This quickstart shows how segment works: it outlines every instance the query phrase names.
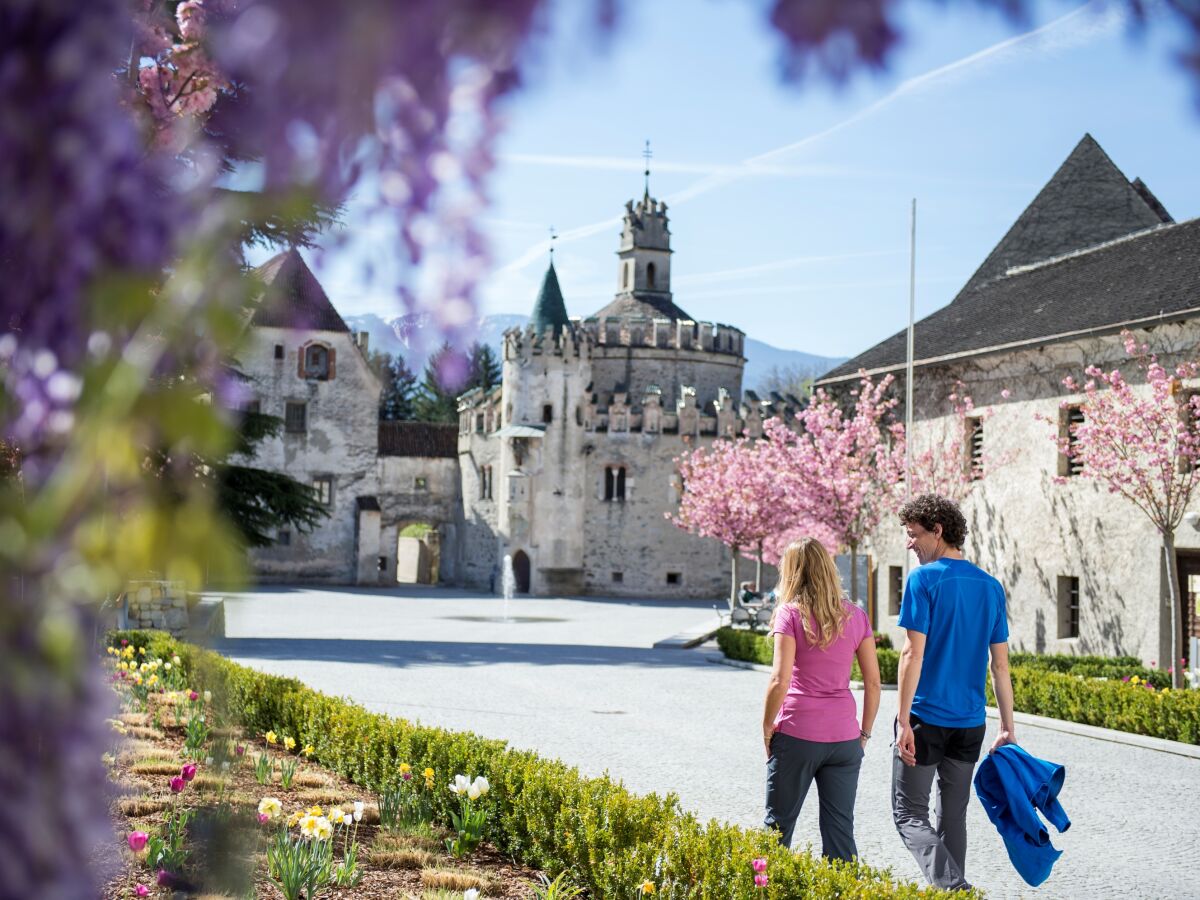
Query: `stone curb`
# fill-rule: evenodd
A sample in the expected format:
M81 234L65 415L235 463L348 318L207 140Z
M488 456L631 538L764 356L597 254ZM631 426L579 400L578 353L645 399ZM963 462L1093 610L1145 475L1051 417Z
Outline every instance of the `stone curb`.
M706 622L705 624L681 631L653 643L651 649L692 649L712 639L721 626L714 626Z
M1200 746L1174 741L1046 717L1020 712L1014 712L1015 723L1087 737L1200 760ZM769 673L772 667L745 661L729 659L711 652L704 655L709 662L744 669ZM999 719L998 709L987 707L987 717L993 719ZM861 690L862 682L850 681L851 689ZM896 685L883 685L883 690L896 690Z

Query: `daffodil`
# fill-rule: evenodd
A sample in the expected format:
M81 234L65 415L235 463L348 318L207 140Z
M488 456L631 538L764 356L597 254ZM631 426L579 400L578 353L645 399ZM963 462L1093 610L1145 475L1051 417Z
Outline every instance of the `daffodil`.
M410 764L404 763L400 763L399 769L401 776L411 773L412 768Z
M650 895L656 893L656 887L654 882L647 880L641 885L640 890L643 895Z
M301 833L304 837L313 838L319 816L308 814L303 817L299 822L299 826Z
M282 804L280 800L274 797L264 797L258 806L258 814L265 815L269 818L274 818L282 813Z
M287 820L287 826L290 828L295 826L303 819L305 814L303 810L298 810L291 814Z
M318 817L323 815L322 807L318 805L314 805L307 811L308 815L314 816Z
M268 744L273 745L277 743L277 737L276 733L272 729L265 734L265 739Z
M300 752L306 757L311 757L315 750L312 744L306 744Z
M324 841L332 838L333 830L331 824L325 817L317 817L313 833L313 837L318 841Z
M427 779L433 779L435 775L434 769L428 767L423 771L423 776Z
M145 647L139 647L138 650L138 654L144 657L146 652Z
M290 751L294 749L296 745L295 739L290 736L285 736L283 739L283 743L286 749Z
M336 824L340 824L344 814L340 807L335 806L329 811L328 818L331 821Z

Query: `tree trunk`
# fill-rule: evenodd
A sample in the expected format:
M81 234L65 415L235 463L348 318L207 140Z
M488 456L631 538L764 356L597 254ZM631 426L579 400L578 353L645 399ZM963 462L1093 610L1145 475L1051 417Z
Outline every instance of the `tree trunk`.
M1180 601L1178 578L1177 577L1173 531L1163 531L1163 551L1167 561L1168 590L1171 612L1170 620L1171 626L1171 662L1169 667L1172 673L1172 687L1177 689L1183 687L1183 677L1181 657L1179 615Z
M858 606L858 583L857 560L857 544L854 542L850 542L850 571L851 593L851 601Z
M762 589L762 582L761 582L763 562L763 541L760 540L757 545L757 555L755 581L755 591L761 593Z
M739 548L735 546L732 548L731 567L731 591L729 603L731 612L736 607L737 603L738 579L738 556Z

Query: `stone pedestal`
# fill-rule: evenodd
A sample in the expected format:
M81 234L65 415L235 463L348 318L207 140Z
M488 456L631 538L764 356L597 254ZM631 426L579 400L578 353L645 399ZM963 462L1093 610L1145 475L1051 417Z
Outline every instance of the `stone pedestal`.
M169 632L172 636L181 637L187 631L189 622L185 586L184 582L160 581L135 581L129 583L123 597L128 627L136 629L155 629Z

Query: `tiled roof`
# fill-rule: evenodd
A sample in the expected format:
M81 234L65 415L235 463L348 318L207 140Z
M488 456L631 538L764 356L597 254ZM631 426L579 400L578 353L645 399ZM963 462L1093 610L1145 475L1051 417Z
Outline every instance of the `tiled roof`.
M1004 276L1010 268L1026 265L1104 243L1173 220L1141 180L1130 183L1090 134L1085 134L1066 160L1023 212L965 285L956 300L985 283Z
M323 289L296 249L293 248L277 255L256 269L254 273L266 286L258 301L251 320L252 324L260 326L343 332L351 331L331 303Z
M457 458L458 425L454 424L442 424L404 421L385 421L378 424L378 452L380 456L394 456L440 458Z
M669 294L640 293L619 295L610 303L590 317L595 319L607 317L664 319L692 321L692 317L676 305Z
M962 294L952 303L916 323L914 331L914 359L917 364L1013 345L1048 343L1076 334L1114 329L1123 325L1193 313L1200 316L1200 218L1178 224L1164 225L1090 249L1024 268ZM905 365L907 332L903 330L821 377L818 385L852 378L860 368L870 371L897 369Z

